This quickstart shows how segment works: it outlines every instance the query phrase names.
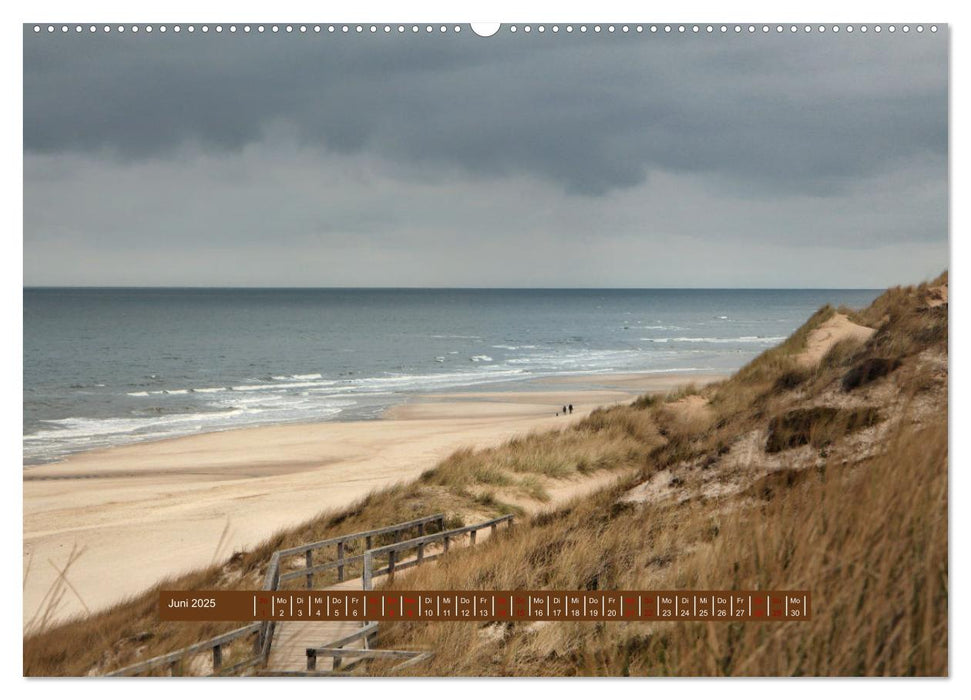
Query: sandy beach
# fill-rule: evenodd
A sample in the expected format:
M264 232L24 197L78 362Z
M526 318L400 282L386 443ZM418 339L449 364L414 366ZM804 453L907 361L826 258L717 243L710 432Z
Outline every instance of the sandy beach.
M71 588L53 618L58 619L104 608L153 585L162 578L210 564L256 544L278 530L308 520L323 511L338 509L376 489L413 479L458 448L491 446L527 432L567 426L599 406L625 402L647 391L665 391L682 384L717 379L711 375L638 374L571 377L545 381L542 389L421 395L388 411L383 420L280 425L218 432L81 453L58 463L30 468L24 471L24 625L29 624L74 548L83 552L67 573ZM575 406L571 416L554 415L561 406L571 403ZM218 545L228 525L228 536Z

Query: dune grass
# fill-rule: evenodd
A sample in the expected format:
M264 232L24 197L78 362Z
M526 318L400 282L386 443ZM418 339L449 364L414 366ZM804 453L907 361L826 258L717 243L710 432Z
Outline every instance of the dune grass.
M395 582L393 587L426 589L810 589L814 597L813 621L762 625L739 623L536 623L427 625L398 622L384 630L382 644L401 648L464 649L463 655L443 653L413 672L429 675L869 675L947 675L947 634L947 308L927 308L924 286L890 290L856 319L873 323L878 330L867 344L837 343L818 365L787 379L810 331L835 313L824 307L785 343L760 356L727 381L699 390L687 387L668 398L636 400L628 410L651 414L665 439L637 477L519 527L481 549L458 553L438 567L420 570ZM719 459L738 437L754 430L771 436L766 456L806 445L822 449L818 467L771 470L734 498L674 498L638 506L620 496L661 469L696 466L718 469ZM820 406L820 402L845 400L844 377L857 377L861 365L890 354L896 358L864 386L850 381L854 395L882 385L892 389L887 406ZM894 423L876 456L853 460L853 447L837 449L860 431L893 415ZM671 408L683 399L697 394L708 400L716 418L687 424Z
M445 511L450 526L518 510L509 502L523 498L545 501L550 484L602 470L628 469L620 483L517 525L474 549L456 551L436 564L398 578L394 586L436 589L684 589L809 588L816 604L813 622L765 626L734 623L623 623L382 625L382 646L429 647L439 652L430 663L408 671L436 675L939 675L947 673L947 305L929 306L931 288L946 282L946 275L926 286L892 289L852 318L878 330L866 344L837 343L816 367L802 368L794 359L805 347L808 334L836 312L825 306L780 346L766 351L726 381L704 387L686 387L665 397L645 396L628 406L597 411L568 429L524 436L493 449L457 452L414 482L378 491L347 508L277 534L250 551L234 553L227 561L159 585L168 589L258 588L272 551ZM24 638L24 675L95 675L183 647L239 625L166 623L157 621L157 588L105 611L31 634ZM820 466L809 470L792 463L765 475L754 471L751 484L732 498L689 497L639 504L620 497L662 470L701 468L719 474L721 461L745 435L760 435L763 450L774 419L784 428L786 415L821 418L787 426L807 439L779 443L776 460L800 449L820 449ZM876 456L859 459L838 447L874 423L894 426ZM844 391L844 378L874 358L887 358L895 369ZM833 402L833 409L792 414ZM848 412L839 402L856 401Z
M830 469L810 472L792 486L780 482L768 497L752 507L725 512L705 503L667 504L648 509L617 508L614 489L521 528L478 550L459 552L439 566L422 569L395 582L396 587L427 589L514 588L611 589L811 589L815 608L812 621L768 625L737 623L687 623L423 624L393 623L383 634L383 644L397 648L464 649L462 654L441 653L414 672L429 675L837 675L945 675L947 671L947 423L942 419L924 428L900 428L884 456L849 470Z
M405 521L444 511L448 527L459 527L470 522L522 511L509 500L527 498L541 503L549 500L548 487L565 479L582 478L600 470L639 467L661 439L648 415L622 415L602 409L567 429L515 438L498 447L479 451L459 450L411 484L393 486L373 493L339 512L327 512L303 525L277 533L250 551L234 553L226 562L160 583L152 589L101 612L30 632L25 636L23 658L25 676L100 674L181 648L241 626L233 623L183 623L164 622L157 620L157 590L260 589L270 556L276 550ZM324 574L318 578L317 586L332 582ZM322 552L318 564L326 560L327 552ZM349 546L346 554L360 553Z

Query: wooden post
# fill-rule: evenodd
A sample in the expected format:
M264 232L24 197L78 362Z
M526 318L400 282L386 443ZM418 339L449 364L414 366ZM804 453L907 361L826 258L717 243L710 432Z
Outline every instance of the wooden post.
M497 524L495 523L494 522L491 526L491 534L494 535L496 534L497 530Z
M343 659L339 656L334 656L333 658L333 662L332 669L335 671L339 669L341 665Z
M442 532L445 530L445 522L444 515L439 518L438 518L437 522L439 527L439 531Z
M388 571L389 579L393 578L396 556L396 551L392 549L389 553L388 567Z
M422 562L424 554L424 543L419 543L418 548L417 556L417 560L419 563ZM424 523L420 523L418 527L419 537L423 537L425 534L425 528Z
M271 649L276 622L275 620L270 620L267 624L267 630L263 641L263 645L261 648L261 658L265 668L266 661L268 660Z
M370 535L365 537L365 550L368 550L372 548L372 538Z
M369 550L365 552L363 562L363 572L362 576L363 590L367 591L372 589L372 571L373 557Z
M445 536L443 541L443 545L444 553L448 554L449 548L450 538L447 536Z
M313 575L312 571L308 571L313 567L313 555L312 550L306 550L305 557L306 567L308 570L306 577L306 585L308 590L313 589Z
M337 544L337 558L339 563L337 568L338 574L338 582L343 582L344 578L344 567L343 563L344 557L344 541L339 541Z
M221 645L216 645L212 647L212 655L213 669L214 673L218 671L222 665L222 652Z
M306 650L307 662L307 670L310 671L316 670L316 666L317 658L316 649L309 648Z
M473 530L469 532L470 538L470 546L474 546L476 542L476 534L477 534L475 530Z

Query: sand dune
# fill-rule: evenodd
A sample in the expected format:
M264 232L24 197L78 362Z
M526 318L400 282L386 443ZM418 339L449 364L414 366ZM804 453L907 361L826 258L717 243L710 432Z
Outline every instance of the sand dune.
M809 334L806 350L797 357L797 361L804 366L812 366L818 363L834 345L843 340L850 339L859 343L864 343L875 333L874 329L854 323L844 314L836 313Z
M421 398L392 410L386 420L256 427L125 446L75 455L60 463L30 468L24 471L24 556L27 573L24 591L24 623L28 625L75 545L84 552L67 574L76 596L69 591L55 617L100 609L153 585L161 578L194 569L254 545L281 528L304 522L322 511L342 507L374 490L402 480L411 480L459 447L488 447L529 431L562 427L580 419L596 406L628 401L647 390L666 391L676 384L698 380L699 376L629 375L594 380L606 389L583 391L469 393ZM572 401L573 416L555 416L555 412ZM221 536L228 525L228 535L220 547Z

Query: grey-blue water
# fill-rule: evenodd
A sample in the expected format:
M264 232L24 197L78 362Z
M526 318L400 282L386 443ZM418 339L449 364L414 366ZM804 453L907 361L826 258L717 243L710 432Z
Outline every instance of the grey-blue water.
M24 289L24 460L27 465L51 461L73 452L136 441L268 423L376 418L385 408L414 394L573 374L733 370L788 335L824 303L866 306L879 292L860 290L494 290L102 289Z

